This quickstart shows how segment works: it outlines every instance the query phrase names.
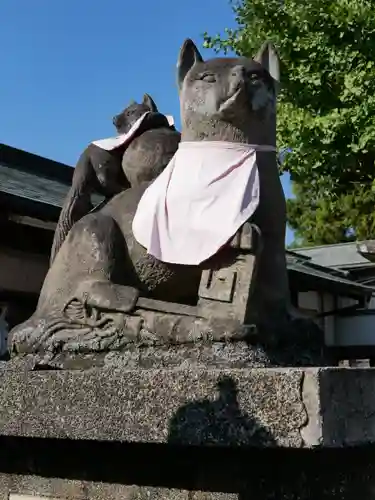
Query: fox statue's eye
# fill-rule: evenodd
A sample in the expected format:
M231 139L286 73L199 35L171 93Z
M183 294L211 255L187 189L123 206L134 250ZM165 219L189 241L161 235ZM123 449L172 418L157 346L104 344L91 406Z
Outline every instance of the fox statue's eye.
M216 78L214 74L210 73L205 73L201 75L200 74L200 79L208 83L212 83L216 82Z

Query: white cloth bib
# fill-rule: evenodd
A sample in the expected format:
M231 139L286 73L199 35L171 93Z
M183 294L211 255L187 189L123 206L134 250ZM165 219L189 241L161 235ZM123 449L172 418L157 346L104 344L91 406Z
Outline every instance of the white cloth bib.
M127 133L121 134L117 136L105 139L94 141L91 143L102 149L109 151L113 150L129 142L133 137L140 127L144 120L146 116L150 114L150 112L146 112L136 121Z
M125 144L130 142L140 127L144 120L146 116L150 115L150 112L146 112L138 119L127 133L121 134L117 136L105 139L94 141L91 143L102 149L109 151L113 150ZM170 126L174 125L174 120L171 115L166 116L168 123Z
M151 255L164 262L189 265L197 265L212 256L233 237L238 230L251 216L259 205L260 192L258 171L256 160L256 151L276 151L276 147L265 145L253 145L224 142L201 141L203 142L181 142L177 152L165 169L145 191L139 203L132 225L134 237Z

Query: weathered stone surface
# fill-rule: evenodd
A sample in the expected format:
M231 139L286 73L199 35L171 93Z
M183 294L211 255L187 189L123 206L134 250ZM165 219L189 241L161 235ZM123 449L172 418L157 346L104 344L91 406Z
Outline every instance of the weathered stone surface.
M18 364L16 369L0 369L0 436L17 436L80 439L123 442L236 447L253 446L269 448L280 447L298 448L359 446L375 443L375 369L322 368L318 369L190 369L132 370L117 368L105 368L86 370L40 371L20 370Z
M345 500L373 500L375 488L375 443L374 398L375 370L335 368L312 369L172 370L146 370L100 369L81 371L50 371L34 372L11 364L0 373L0 500L12 500L8 494L43 496L51 499L82 500L236 500L324 500L334 498Z
M77 371L47 371L37 372L5 370L0 372L0 435L17 435L22 436L157 443L174 443L190 445L218 444L226 446L240 446L253 444L261 446L285 446L300 447L303 443L299 430L308 422L300 391L303 375L301 370L146 370L98 369L83 372Z
M297 342L290 336L287 343L271 345L254 341L251 345L248 341L214 341L210 340L200 341L161 343L154 342L151 335L148 343L128 343L121 351L104 350L91 352L90 348L85 351L63 350L57 353L45 352L14 357L7 363L6 368L25 365L30 369L59 369L78 370L104 367L135 369L208 369L217 368L221 369L295 367L306 367L331 366L330 359L326 352L317 342L309 344L309 336L304 337L305 331L302 327L299 331L302 342Z
M176 489L157 487L115 484L108 484L101 482L84 481L54 478L45 478L34 476L4 475L0 473L0 500L40 500L40 497L45 500L69 499L80 500L194 500L237 500L238 494L213 492L191 491ZM20 496L16 499L14 496Z
M330 446L352 446L365 445L375 442L375 368L352 368L342 369L338 368L321 372L319 379L320 402L322 417L323 442Z

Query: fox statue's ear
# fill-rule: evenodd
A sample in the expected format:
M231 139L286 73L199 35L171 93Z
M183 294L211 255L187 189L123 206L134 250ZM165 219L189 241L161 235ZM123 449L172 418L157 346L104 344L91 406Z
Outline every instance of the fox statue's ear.
M150 95L146 93L145 95L144 93L143 101L142 103L146 105L150 110L152 112L157 113L158 111L158 109L154 101Z
M279 57L275 48L271 42L265 42L260 49L254 58L254 60L258 62L268 71L271 76L275 81L280 82L280 62Z
M180 51L178 60L177 65L177 81L179 89L181 89L184 79L189 70L198 62L203 62L203 59L194 42L190 39L186 39Z

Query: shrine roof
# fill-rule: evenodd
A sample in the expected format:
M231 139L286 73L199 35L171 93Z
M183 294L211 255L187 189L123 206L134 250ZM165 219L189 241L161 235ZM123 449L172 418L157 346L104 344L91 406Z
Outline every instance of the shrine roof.
M57 220L63 203L72 181L74 168L68 165L0 143L0 205L3 210L34 216L46 220Z
M305 287L312 289L324 291L340 295L346 295L350 297L358 297L371 296L375 291L375 287L369 286L359 282L353 277L349 271L327 267L318 264L305 255L301 255L297 252L293 251L287 251L287 266L289 275L295 275L297 278L302 288Z

